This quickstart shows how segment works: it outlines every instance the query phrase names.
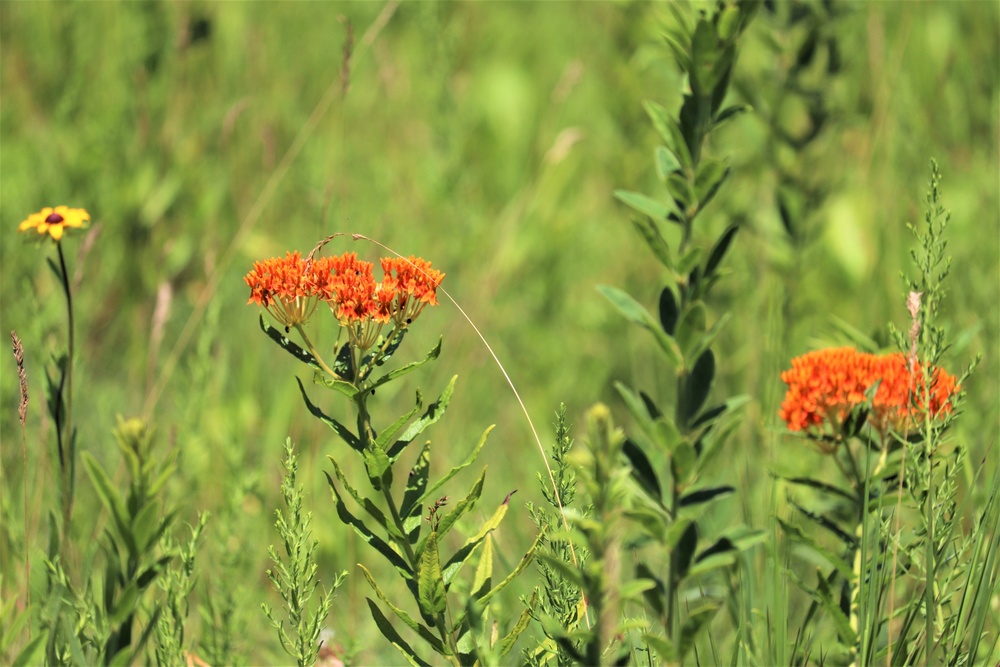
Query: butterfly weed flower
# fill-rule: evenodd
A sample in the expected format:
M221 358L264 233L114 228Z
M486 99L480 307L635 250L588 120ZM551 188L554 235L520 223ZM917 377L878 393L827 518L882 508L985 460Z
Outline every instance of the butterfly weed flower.
M253 303L265 308L286 330L306 324L320 302L333 293L330 258L317 258L307 264L298 251L288 252L284 258L273 258L256 262L244 280L251 289L251 294L247 304Z
M91 220L89 213L85 209L70 208L66 206L56 206L55 208L47 207L36 213L29 215L27 219L20 223L18 232L28 232L33 229L40 236L48 236L57 244L62 238L67 229L84 229Z
M866 393L878 382L878 387L872 399L872 410L868 420L883 434L890 428L900 432L909 427L914 416L925 411L934 417L951 410L950 398L957 388L955 377L941 370L917 363L912 372L903 353L879 355L858 352L852 348L833 348L810 352L792 360L792 367L780 376L788 387L779 415L792 431L816 432L829 425L837 434L853 409L866 402Z
M446 274L431 268L430 262L414 256L407 258L382 258L381 263L385 276L383 280L383 291L394 296L391 302L392 319L398 327L404 327L412 323L427 305L437 305L436 291Z

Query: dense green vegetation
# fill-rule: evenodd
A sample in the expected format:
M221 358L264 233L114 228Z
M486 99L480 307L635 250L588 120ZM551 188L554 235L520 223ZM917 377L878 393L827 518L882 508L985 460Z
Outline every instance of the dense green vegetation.
M618 188L666 197L651 158L659 139L641 104L651 99L676 112L684 82L661 34L678 22L671 8L646 3L0 3L0 242L2 330L16 329L23 342L31 396L26 430L27 468L22 462L17 373L12 358L4 359L0 387L0 582L5 602L23 588L25 473L34 605L45 590L49 508L59 495L53 424L44 407L44 369L65 346L65 306L59 281L45 264L51 248L27 244L15 228L28 214L58 203L89 210L92 230L65 243L76 311L75 418L80 446L125 486L127 472L112 434L117 416L146 418L154 427L156 457L175 453L177 468L162 494L194 526L199 511L212 513L197 555L188 642L202 657L229 655L257 665L286 658L259 604L282 604L267 577L275 507L282 506L283 442L294 441L323 582L348 571L326 624L358 664L397 662L400 658L370 620L359 562L386 579L392 571L338 520L323 471L334 454L349 477L364 477L364 466L305 408L294 377L310 378L261 333L242 278L255 260L310 248L332 232L362 233L405 255L421 255L447 274L443 284L496 350L537 424L546 428L562 402L579 438L587 408L602 400L628 432L632 422L613 381L670 401L677 384L647 335L620 317L595 287L618 285L654 311L665 274L628 221L634 213L611 196ZM958 375L978 352L984 361L963 386L968 398L949 436L969 449L957 492L972 509L983 506L1000 454L1000 312L995 304L1000 273L999 9L996 3L792 3L763 7L742 37L728 101L754 107L713 132L704 151L731 160L730 180L698 220L698 233L708 244L734 222L742 225L709 306L713 319L728 310L733 317L714 345L721 352L714 395L746 394L745 418L708 480L738 488L705 518L714 533L737 523L768 530L789 513L785 487L770 475L833 474L836 466L801 439L788 437L777 414L785 388L779 376L791 358L819 347L871 338L880 348L895 349L887 324L908 329L905 282L914 240L905 225L923 220L929 158L940 163L951 269L940 317L954 343L939 362ZM537 537L525 503L545 504L535 474L545 466L519 406L483 343L444 297L408 335L404 362L420 358L443 335L441 358L371 399L380 423L410 409L415 386L435 397L455 373L460 377L447 416L431 430L437 476L466 457L487 425L497 424L476 465L455 479L460 490L472 485L483 463L490 471L466 530L473 533L511 491L518 490L493 547L498 569L511 570ZM110 519L80 466L72 541L93 543ZM499 617L513 621L535 582L531 569L494 602ZM749 591L771 575L764 546L744 561ZM387 253L369 243L337 238L330 252L356 251L371 262ZM208 626L226 617L234 648L210 647ZM801 616L810 602L790 585L788 617ZM348 405L328 398L324 410L350 424ZM736 630L720 620L724 661ZM337 332L315 328L317 346L332 345Z

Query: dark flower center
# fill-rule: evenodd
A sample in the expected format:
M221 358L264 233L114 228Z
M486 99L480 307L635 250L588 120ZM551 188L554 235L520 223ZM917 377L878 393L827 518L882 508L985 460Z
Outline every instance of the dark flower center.
M58 224L63 222L64 218L60 214L56 213L51 213L46 217L45 222L49 224Z

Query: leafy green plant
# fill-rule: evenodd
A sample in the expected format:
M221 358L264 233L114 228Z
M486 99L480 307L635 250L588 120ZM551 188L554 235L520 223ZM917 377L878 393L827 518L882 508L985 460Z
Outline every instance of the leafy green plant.
M378 284L372 276L372 265L347 252L339 257L316 257L316 253L333 237L327 238L303 260L297 253L257 263L245 280L252 289L252 298L266 308L289 332L294 327L308 349L304 349L261 319L261 327L268 337L314 371L314 381L350 400L357 417L354 430L322 410L298 383L308 410L362 458L373 498L358 490L332 455L333 475L325 473L341 520L390 563L405 584L419 613L419 621L378 584L368 566L358 565L378 599L432 650L452 664L494 664L508 654L531 617L526 609L501 639L487 624L488 602L530 564L538 544L537 540L507 577L494 586L491 532L497 529L509 509L510 493L484 523L447 559L440 553L444 539L481 499L485 468L469 492L457 502L440 493L444 484L475 460L493 427L486 430L464 460L433 482L430 477L432 447L429 442L422 447L407 475L402 494L394 494L395 465L412 442L442 417L454 393L455 377L427 408L417 390L414 408L382 429L372 423L370 403L378 389L438 358L442 347L440 342L422 358L375 377L375 372L398 351L409 328L426 306L436 304L436 291L444 276L419 257L382 259L385 276ZM335 362L325 363L302 326L323 302L329 303L345 341L334 348ZM366 599L376 625L389 642L412 664L429 664L393 627L377 602ZM457 587L459 570L478 552L472 583ZM365 520L352 512L344 498L348 496L369 515Z
M315 609L310 609L310 603L320 584L317 576L318 566L315 560L315 551L319 543L313 539L310 527L312 514L303 510L303 491L297 480L298 463L291 440L286 438L284 466L286 471L282 485L282 494L287 510L287 516L276 509L276 528L283 544L284 558L280 556L273 546L269 547L269 554L274 567L267 571L267 576L283 599L288 626L286 631L285 623L267 603L261 603L264 613L277 631L281 647L301 666L314 665L321 647L320 636L323 624L332 606L335 592L341 585L347 575L346 570L335 577L330 587L322 589Z
M694 646L694 640L725 602L698 584L708 574L734 566L740 553L764 540L764 532L737 527L699 548L705 537L698 519L707 509L735 491L735 486L698 484L739 422L732 417L747 398L736 396L709 407L708 400L718 369L712 345L729 318L727 314L710 323L707 299L713 286L723 276L722 263L740 228L733 223L711 244L698 241L694 225L731 173L726 161L705 151L708 138L714 129L748 109L740 105L725 106L740 38L758 8L757 2L721 3L710 12L703 11L693 22L677 11L678 27L666 35L667 42L685 77L684 99L676 115L652 101L645 107L664 144L655 150L655 168L669 195L664 200L629 191L616 191L617 198L642 215L632 221L672 281L660 291L657 317L624 291L608 286L600 290L627 319L650 332L677 379L674 409L662 409L650 395L616 385L637 426L637 434L624 440L621 448L631 467L632 475L644 497L626 514L655 546L649 559L638 559L635 582L643 582L645 609L650 621L642 641L664 661L683 661ZM680 234L675 248L670 245L663 227L675 227ZM666 561L666 573L659 571Z

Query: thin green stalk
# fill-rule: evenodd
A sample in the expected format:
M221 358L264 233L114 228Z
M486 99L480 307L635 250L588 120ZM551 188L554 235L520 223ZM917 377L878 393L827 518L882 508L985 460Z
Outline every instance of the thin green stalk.
M310 353L316 361L319 366L334 379L342 379L340 375L333 371L323 360L308 337L304 329L300 324L296 324L295 328L299 333L307 347Z
M69 278L61 242L56 243L59 260L63 287L66 298L68 322L68 356L65 369L62 375L58 394L57 413L61 411L64 397L65 414L61 415L61 423L57 429L57 436L64 479L63 489L64 497L64 524L63 528L64 538L69 535L75 485L75 448L72 427L72 381L75 347L75 336L74 315Z

